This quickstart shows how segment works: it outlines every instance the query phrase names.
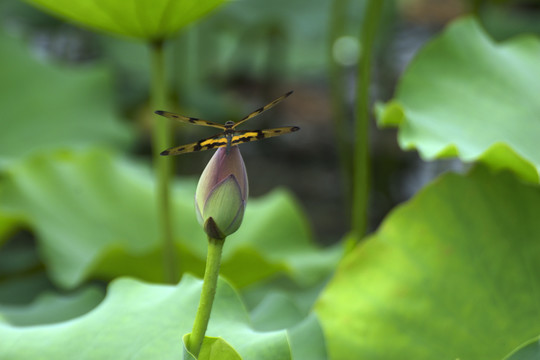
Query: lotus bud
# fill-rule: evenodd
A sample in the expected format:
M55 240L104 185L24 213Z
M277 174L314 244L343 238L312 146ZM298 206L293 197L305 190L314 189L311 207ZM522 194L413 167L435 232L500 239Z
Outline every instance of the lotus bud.
M237 230L242 222L248 195L248 183L246 169L241 155L237 146L232 146L227 153L226 147L222 147L217 150L207 165L202 174L197 187L195 197L195 204L197 216L199 222L209 237L216 239L223 239Z

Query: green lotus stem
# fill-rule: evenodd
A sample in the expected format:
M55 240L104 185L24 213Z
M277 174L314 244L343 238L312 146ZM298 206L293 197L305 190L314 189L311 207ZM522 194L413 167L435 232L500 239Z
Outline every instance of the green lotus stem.
M368 203L370 171L369 164L369 122L370 118L369 99L369 88L371 76L371 62L373 54L373 43L381 16L384 0L368 0L365 13L360 36L361 42L361 56L358 67L357 102L355 125L355 140L353 184L352 225L352 229L357 241L361 239L366 232L367 224L367 207Z
M225 239L215 239L208 236L208 249L207 258L202 290L198 308L195 319L192 331L189 337L187 346L189 351L197 358L199 354L205 335L210 317L211 312L214 299L216 293L222 250Z
M345 110L346 106L345 95L345 76L342 65L335 60L333 49L336 40L345 33L345 29L347 14L349 0L333 0L330 15L329 34L330 40L328 46L328 58L330 81L331 106L335 137L337 141L338 152L343 184L345 189L344 193L344 197L347 201L346 206L349 207L351 203L350 197L351 193L352 173L351 144L349 132L349 128L346 122L347 118Z
M163 256L164 278L166 282L175 283L178 278L176 253L173 236L172 225L172 219L170 197L170 185L173 173L172 164L174 163L168 158L159 155L161 151L171 146L172 138L171 123L168 121L164 121L156 116L152 136L152 147L154 164L157 180L156 188L157 198L157 204L160 234L163 244ZM168 109L167 104L167 94L168 92L165 74L165 65L163 41L156 41L150 45L152 74L151 81L151 111Z

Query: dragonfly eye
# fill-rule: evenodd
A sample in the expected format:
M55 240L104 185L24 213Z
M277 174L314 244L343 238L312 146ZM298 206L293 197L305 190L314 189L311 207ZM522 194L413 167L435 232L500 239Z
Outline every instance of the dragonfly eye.
M231 126L235 124L234 122L229 120L230 121L225 122L225 124L223 125L227 126Z

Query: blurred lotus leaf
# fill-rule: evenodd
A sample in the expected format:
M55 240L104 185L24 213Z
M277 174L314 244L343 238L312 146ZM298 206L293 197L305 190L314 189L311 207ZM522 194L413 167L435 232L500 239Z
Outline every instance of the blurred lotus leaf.
M110 284L105 300L96 308L86 315L70 321L56 324L16 328L10 325L0 323L0 336L2 343L0 350L0 358L13 360L42 359L181 359L183 353L182 336L190 332L194 320L202 285L202 281L186 275L178 285L172 286L144 284L133 279L124 278L115 280ZM208 331L208 336L221 336L246 360L291 359L286 330L267 332L254 331L250 326L249 318L239 296L227 282L220 279ZM208 359L221 359L215 354Z
M103 291L95 286L89 286L78 290L71 294L65 295L61 295L49 292L44 292L29 305L0 305L0 317L3 317L5 322L17 326L25 326L42 324L55 323L68 320L84 314L92 309L101 302L104 296Z
M504 360L535 360L540 358L540 336L537 336L529 340L520 346L515 350L511 354L504 358Z
M121 35L147 40L159 40L171 35L187 25L199 19L224 2L226 0L144 0L122 1L94 0L73 1L67 0L27 0L27 2L55 15L89 28Z
M12 306L15 313L21 313L22 318L33 311L29 309L18 312L16 307L21 304L27 304L33 302L41 293L55 291L44 270L37 250L35 246L30 246L20 235L14 239L7 245L2 247L0 251L0 302L1 306ZM5 316L5 321L11 321L11 316ZM28 321L33 321L29 317ZM20 323L16 321L13 323Z
M500 359L525 341L540 333L539 283L540 275L540 187L526 184L509 172L494 174L480 167L467 175L448 174L425 188L413 199L397 209L385 220L378 232L358 247L342 261L333 279L323 293L316 306L327 340L328 351L332 359L350 359L350 354L367 359Z
M10 216L6 214L2 214L0 210L0 245L1 245L9 238L11 234L14 230L17 227L18 223L17 219ZM0 188L0 192L1 194L1 190Z
M59 286L71 288L91 277L110 279L122 275L131 275L150 281L162 281L161 242L158 235L154 195L154 186L150 169L101 150L81 153L67 152L33 157L10 168L0 185L0 212L18 220L37 235L43 260L52 279ZM276 191L260 199L253 199L247 207L243 226L238 232L228 238L223 254L222 273L238 286L245 286L262 279L282 274L301 284L313 284L328 275L340 255L339 249L324 251L317 249L312 243L306 219L290 196L282 191ZM202 276L206 256L207 238L197 222L194 205L195 180L177 180L172 197L176 244L182 272L188 271Z
M134 133L127 125L120 122L115 112L112 77L108 70L102 66L60 66L38 60L21 43L0 32L0 89L0 169L30 155L63 148L83 148L92 145L105 145L124 148L133 138Z
M540 52L540 41L534 36L524 36L499 44L491 40L474 18L463 18L453 23L439 36L425 46L411 63L400 80L394 99L384 107L379 107L379 124L399 126L399 144L406 149L417 148L422 157L429 160L437 157L458 156L465 161L471 162L478 159L494 167L510 169L529 181L538 182L540 167L540 152L538 148L538 135L540 131L540 103L537 96L540 92L540 68L537 63Z
M292 297L282 292L272 292L271 288L267 287L267 295L251 312L252 323L255 329L261 331L269 331L287 328L292 354L294 359L327 359L325 341L324 335L317 317L312 311L305 313L299 307Z

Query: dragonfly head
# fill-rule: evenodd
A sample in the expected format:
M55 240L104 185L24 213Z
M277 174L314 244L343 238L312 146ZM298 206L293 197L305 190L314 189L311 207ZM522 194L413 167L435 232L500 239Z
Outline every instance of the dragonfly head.
M226 121L224 125L227 127L232 127L235 123L235 122L228 120L230 121Z

